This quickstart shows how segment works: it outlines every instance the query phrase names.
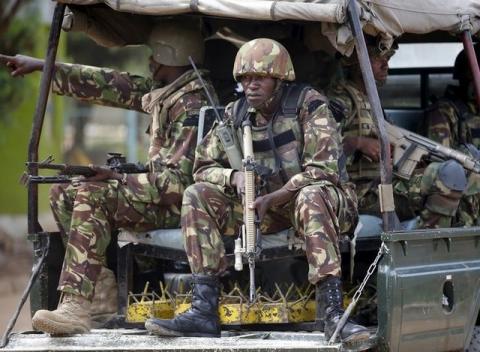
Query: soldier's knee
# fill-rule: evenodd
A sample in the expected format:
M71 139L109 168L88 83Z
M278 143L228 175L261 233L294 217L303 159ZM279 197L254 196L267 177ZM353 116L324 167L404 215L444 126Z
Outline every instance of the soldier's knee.
M310 198L314 197L318 194L320 197L321 195L321 186L317 185L312 185L301 188L298 193L297 198L299 202L304 202Z
M186 188L183 194L183 203L190 202L191 199L197 199L198 197L199 192L200 188L199 187L199 183L196 183L191 185Z
M193 200L194 201L200 201L204 199L206 195L212 187L209 183L202 182L198 182L191 185L187 187L183 194L183 204L189 203Z
M467 185L467 179L464 168L457 162L453 160L449 160L441 163L432 163L425 169L424 176L422 179L422 192L427 195L433 191L443 194L448 195L452 192L464 192Z
M422 180L422 193L426 195L426 208L432 211L443 215L452 216L456 213L459 205L460 199L467 186L467 179L464 168L457 162L452 160L440 163L433 163L428 166Z

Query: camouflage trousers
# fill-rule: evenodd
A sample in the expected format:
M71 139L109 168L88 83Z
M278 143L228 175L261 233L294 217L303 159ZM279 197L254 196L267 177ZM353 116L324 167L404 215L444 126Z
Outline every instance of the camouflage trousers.
M451 227L458 212L461 199L462 199L462 192L452 190L445 186L438 176L438 173L442 163L431 163L423 170L419 170L408 180L397 178L392 181L396 212L401 221L413 218L418 217L417 224L418 228L440 228ZM357 182L357 188L359 213L380 216L379 200L377 183L369 181L367 182Z
M273 208L268 211L260 225L261 233L267 235L293 226L299 235L305 239L306 245L306 254L309 265L308 279L314 285L328 275L341 276L341 258L338 245L341 224L351 223L355 227L357 218L356 206L347 207L348 202L343 191L330 185L313 185L301 189L292 201L283 207ZM227 267L224 244L221 235L232 236L238 234L242 219L242 205L237 196L224 191L222 187L203 182L189 186L186 190L183 197L181 222L187 256L193 273L214 274L221 274Z
M55 185L50 192L50 201L53 213L65 244L66 252L58 289L64 292L81 295L89 299L93 296L96 281L102 267L106 262L105 253L111 239L111 232L117 229L123 229L133 231L146 231L158 228L177 228L180 220L180 207L181 197L184 187L178 183L166 183L172 185L169 190L156 188L156 184L161 182L162 175L154 174L128 175L128 183L124 185L117 181L93 182L85 182L77 187L67 184Z

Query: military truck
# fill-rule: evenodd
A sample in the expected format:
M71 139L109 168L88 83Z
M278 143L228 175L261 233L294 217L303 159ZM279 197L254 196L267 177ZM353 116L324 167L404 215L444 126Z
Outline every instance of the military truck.
M433 351L480 350L480 328L478 324L480 305L480 230L476 228L453 228L415 231L407 222L402 229L396 225L391 191L392 171L388 138L384 126L384 117L368 58L363 33L381 36L383 44L388 47L401 35L400 42L439 42L463 40L466 49L472 49L472 37L480 31L480 5L473 0L427 1L402 0L362 1L253 1L237 2L229 0L171 1L160 0L138 1L59 0L55 8L28 152L28 235L33 244L35 262L29 288L32 313L39 309L54 309L58 302L57 285L64 251L58 233L44 232L38 220L38 185L47 182L47 178L39 178L38 151L61 26L67 31L83 31L99 44L109 47L142 44L154 24L172 16L184 21L201 21L203 29L210 38L207 42L207 63L224 103L233 97L235 83L227 74L233 62L233 50L218 49L257 37L270 37L285 43L291 54L300 79L321 87L327 83L338 53L348 55L356 51L380 136L382 150L380 180L385 193L381 219L361 215L362 228L356 232L355 241L348 237L341 239L344 275L352 282L349 302L357 303L355 314L371 327L372 337L364 344L352 347L326 341L322 333L316 332L315 309L311 298L312 290L301 286L303 261L291 259L303 255L302 245L289 230L266 238L258 265L272 280L265 283L263 300L252 306L244 299L241 283L223 296L220 315L225 328L221 339L190 338L166 339L146 335L141 323L149 316L169 317L188 307L188 294L182 293L181 286L188 286L188 275L165 271L159 289L136 292L133 258L137 255L152 257L180 266L186 259L178 230L161 230L140 234L120 233L113 252L117 256L118 315L103 328L85 335L54 337L31 332L9 335L3 350L136 350L323 350L328 351L376 349L394 351ZM270 267L279 265L288 261L294 269L286 279L271 275ZM413 114L392 110L396 123L402 124L405 117ZM424 104L413 115L422 118ZM473 72L478 72L478 62L471 60ZM207 121L210 108L205 108L203 116Z

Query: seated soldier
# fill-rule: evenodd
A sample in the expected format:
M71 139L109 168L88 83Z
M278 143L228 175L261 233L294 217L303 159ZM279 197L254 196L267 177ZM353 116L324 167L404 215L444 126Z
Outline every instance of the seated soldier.
M96 174L75 187L70 184L54 186L50 192L53 212L59 227L67 241L65 258L58 288L62 293L62 299L55 311L38 310L32 318L33 328L52 334L86 333L91 327L91 303L100 274L106 262L105 251L110 242L112 231L120 228L135 231L146 231L158 228L174 228L179 226L181 201L183 192L193 181L192 175L199 109L208 104L199 79L190 67L189 56L198 64L202 63L204 54L203 39L198 28L191 28L175 23L164 22L152 30L149 43L153 53L150 59L151 79L94 67L57 63L53 85L54 92L106 105L142 110L151 114L152 118L149 129L150 143L148 154L149 174L119 174L103 167L92 167ZM43 61L17 55L7 63L13 70L12 75L16 76L43 69ZM202 70L202 74L207 81L206 72Z
M466 54L463 49L455 59L453 78L459 81L459 86L448 86L444 96L440 99L427 110L425 125L427 132L427 137L445 146L473 154L476 158L480 157L476 149L480 149L480 112L478 104L475 100L473 81ZM480 202L477 195L480 190L480 182L477 175L470 174L467 189L464 193L468 196L462 198L455 220L455 226L471 226L480 225L479 217L480 207ZM480 63L480 43L474 46L477 59Z
M242 122L251 122L255 162L271 171L265 186L252 206L259 216L261 233L269 234L292 226L305 240L309 268L308 279L316 288L317 313L321 318L327 338L331 336L343 312L341 272L341 258L338 243L341 234L353 230L357 220L355 195L341 167L342 150L335 123L324 97L312 88L294 84L295 74L289 55L285 48L274 40L261 38L243 44L237 54L233 70L234 77L243 87L246 97L229 104L226 109L226 123L241 144ZM191 310L171 320L148 319L145 327L154 334L168 336L221 336L218 312L219 284L218 277L226 270L225 249L222 236L235 236L242 221L241 193L243 193L244 173L230 165L226 152L214 128L197 148L194 178L196 183L185 190L182 207L182 230L194 284ZM348 320L340 335L343 341L361 340L370 336L365 328Z
M329 90L330 106L339 126L343 139L343 148L347 158L347 170L351 179L355 183L358 200L358 209L360 214L380 215L378 188L380 181L380 170L379 165L380 147L370 105L356 56L354 53L351 58L344 58L345 73L346 77L333 83ZM452 218L456 214L462 194L466 186L466 178L464 169L459 163L451 160L442 163L436 162L430 163L423 169L418 169L409 181L395 177L392 183L397 213L402 221L418 216L417 226L421 228L450 227L452 223ZM388 73L388 61L394 53L393 49L381 50L375 37L366 36L368 52L374 77L378 87L386 81Z

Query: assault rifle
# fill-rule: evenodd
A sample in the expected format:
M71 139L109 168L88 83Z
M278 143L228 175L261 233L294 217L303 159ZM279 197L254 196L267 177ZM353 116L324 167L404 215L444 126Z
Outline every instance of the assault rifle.
M54 164L52 155L40 162L26 162L27 167L34 166L40 169L58 170L58 175L54 176L35 176L24 174L21 179L21 183L69 183L73 180L72 176L79 176L90 177L95 175L96 173L91 167L80 165ZM139 163L127 163L125 157L120 153L108 153L107 164L104 166L116 172L129 174L134 173L144 173L149 172L149 167Z
M249 298L250 302L254 302L256 293L255 282L255 260L257 253L257 244L260 234L256 217L255 210L249 208L255 200L256 192L255 182L256 178L256 167L254 158L251 126L251 122L248 118L243 124L243 143L244 151L243 168L245 184L245 193L243 197L243 223L240 235L235 241L234 254L235 252L235 270L240 271L243 269L242 255L246 256L249 266L250 281L249 292Z
M433 160L442 161L452 159L460 163L466 170L478 173L480 172L480 160L474 158L468 155L444 146L429 139L409 131L393 125L385 121L385 126L389 139L390 144L393 146L393 171L395 175L404 179L410 179L417 165L424 157Z

